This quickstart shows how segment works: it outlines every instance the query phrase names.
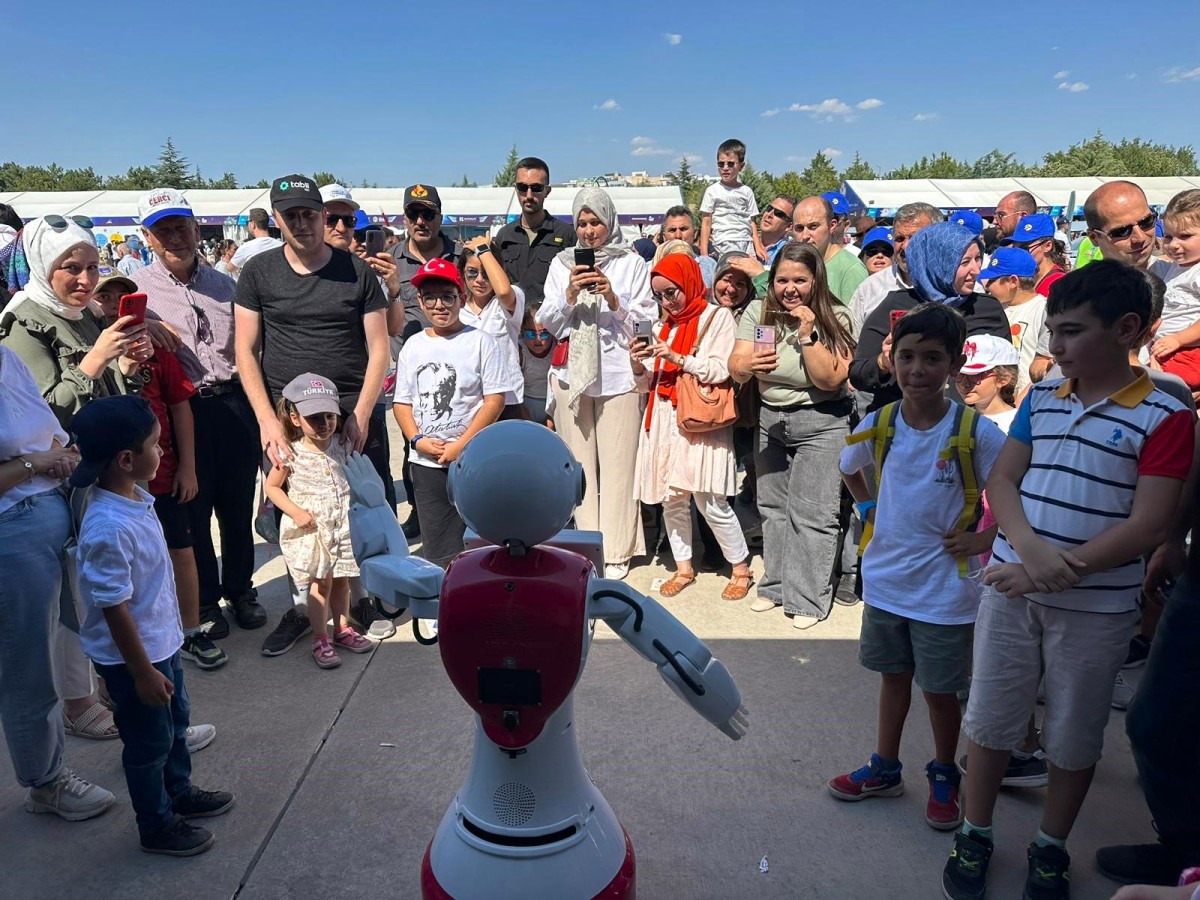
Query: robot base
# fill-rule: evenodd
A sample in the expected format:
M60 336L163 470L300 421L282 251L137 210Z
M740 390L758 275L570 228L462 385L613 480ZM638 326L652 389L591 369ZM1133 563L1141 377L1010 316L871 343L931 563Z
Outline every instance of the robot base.
M625 845L625 858L618 872L610 884L594 896L591 900L636 900L635 859L632 844L628 835L622 827ZM433 873L430 858L432 840L423 858L421 873L422 900L459 900L443 890ZM486 891L486 887L481 886L481 890Z

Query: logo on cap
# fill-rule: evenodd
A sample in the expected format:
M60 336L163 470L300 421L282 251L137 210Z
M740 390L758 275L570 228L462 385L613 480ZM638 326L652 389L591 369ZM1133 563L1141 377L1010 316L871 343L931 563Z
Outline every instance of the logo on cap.
M1033 227L1032 223L1028 223L1024 225L1023 230L1027 232L1032 231Z
M321 381L315 380L311 380L310 385L315 388L324 389L325 385Z
M288 190L290 185L288 181L284 181L279 184L279 190L284 191Z
M148 205L152 207L172 201L172 195L166 192L162 192L150 196L147 201Z
M422 185L419 184L414 186L411 192L411 196L418 199L428 197L428 190Z
M977 353L978 349L977 345L974 341L969 341L965 344L963 352L968 359L973 359Z

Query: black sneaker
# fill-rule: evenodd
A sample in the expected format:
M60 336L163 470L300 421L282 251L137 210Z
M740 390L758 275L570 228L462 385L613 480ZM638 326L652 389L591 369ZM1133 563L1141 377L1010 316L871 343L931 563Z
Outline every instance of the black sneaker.
M280 622L271 634L265 639L261 649L262 655L272 657L282 655L289 651L299 639L311 632L311 626L305 613L294 606L285 613Z
M199 613L199 622L205 633L211 640L218 640L228 637L230 630L228 622L225 618L219 605L211 607L201 607Z
M259 604L255 595L252 594L236 598L230 601L238 624L242 629L249 630L260 628L266 624L268 617L264 608Z
M943 870L942 883L944 897L948 900L982 900L986 890L986 874L993 848L992 840L978 833L964 834L960 831L955 834L954 847Z
M1002 787L1045 787L1048 783L1048 766L1043 752L1040 748L1025 759L1013 754L1010 759L1001 782ZM967 773L968 754L964 754L959 758L958 767L963 776Z
M1070 894L1069 855L1064 849L1054 846L1043 847L1031 842L1027 851L1029 869L1022 900L1068 900Z
M1119 883L1170 886L1176 885L1182 870L1200 864L1200 851L1185 852L1160 842L1152 844L1107 846L1097 850L1096 859L1099 870L1107 877Z
M180 857L193 856L207 851L215 842L215 837L206 829L192 825L180 818L172 825L159 832L141 836L140 845L143 852Z
M220 649L204 631L189 635L185 635L180 651L181 656L195 664L199 669L208 670L219 668L227 662L228 658L224 651Z
M367 632L372 624L378 617L373 600L368 596L351 602L348 615L350 624L363 633Z
M188 793L176 799L173 803L173 810L177 815L187 818L202 818L219 816L229 811L234 805L234 797L232 793L225 791L206 791L193 786Z
M1151 641L1140 635L1135 635L1131 640L1126 660L1122 665L1121 669L1132 669L1142 667L1146 662L1150 649Z
M413 540L420 536L421 530L418 516L415 509L402 525L402 531L407 540Z

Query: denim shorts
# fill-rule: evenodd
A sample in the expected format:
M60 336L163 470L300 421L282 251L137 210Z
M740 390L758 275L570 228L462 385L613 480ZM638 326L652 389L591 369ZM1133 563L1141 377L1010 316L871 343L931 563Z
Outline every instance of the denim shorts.
M914 679L921 689L929 693L948 694L966 690L970 683L973 624L952 625L929 623L912 619L864 604L860 638L859 661L864 668L884 674L914 672Z

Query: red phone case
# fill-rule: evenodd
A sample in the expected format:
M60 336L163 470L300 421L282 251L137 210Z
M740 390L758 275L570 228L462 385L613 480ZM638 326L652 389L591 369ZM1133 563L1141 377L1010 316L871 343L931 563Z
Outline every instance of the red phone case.
M892 310L890 313L890 330L893 332L898 321L906 314L907 310Z
M140 324L145 320L147 304L147 295L143 293L125 294L120 299L118 309L118 317L135 316L135 324Z

